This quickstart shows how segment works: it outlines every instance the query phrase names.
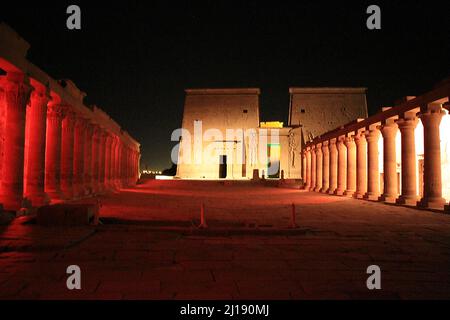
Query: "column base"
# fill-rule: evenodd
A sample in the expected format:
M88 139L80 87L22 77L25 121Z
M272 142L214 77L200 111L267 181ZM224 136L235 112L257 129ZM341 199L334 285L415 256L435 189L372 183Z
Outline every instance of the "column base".
M371 201L379 201L380 196L379 194L371 193L366 193L363 198L363 199Z
M320 191L320 192L325 194L328 193L329 188L322 188Z
M397 196L389 195L384 195L384 194L379 197L379 201L387 203L395 203L397 199Z
M445 199L441 198L422 198L421 200L417 202L417 206L421 208L436 209L442 210L446 204L446 203Z
M356 192L353 197L356 199L364 199L365 193L362 193Z
M449 205L445 205L444 208L444 213L446 214L450 214L450 203Z
M305 190L309 191L310 187L309 185L306 185L302 188ZM125 185L121 182L120 185L123 186Z
M26 199L27 198L31 201L32 207L41 207L50 204L50 197L45 193L41 193L39 194L30 194L26 195Z
M344 196L349 197L353 197L355 194L356 190L347 190L344 192Z
M330 195L334 195L336 190L336 188L332 188L330 187L327 191L328 194Z
M321 192L322 188L321 187L317 187L313 190L316 192Z
M418 197L410 196L401 196L396 200L396 204L402 205L413 206L417 206L417 203L420 199Z
M343 196L345 192L345 190L342 190L339 189L335 190L334 194L339 196Z

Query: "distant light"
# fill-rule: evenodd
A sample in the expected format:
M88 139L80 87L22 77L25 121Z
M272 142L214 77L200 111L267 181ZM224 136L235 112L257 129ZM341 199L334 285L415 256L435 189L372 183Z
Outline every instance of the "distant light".
M155 178L157 180L173 180L174 177L172 176L166 176L160 175L156 175Z

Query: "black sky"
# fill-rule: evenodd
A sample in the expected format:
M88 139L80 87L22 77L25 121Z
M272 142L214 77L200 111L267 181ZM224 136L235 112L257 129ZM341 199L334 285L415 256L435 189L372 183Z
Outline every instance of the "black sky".
M30 43L29 59L53 77L71 79L87 94L86 103L97 105L106 111L126 130L142 144L142 164L155 169L170 167L171 134L181 123L185 88L220 87L258 87L262 89L261 104L262 120L278 120L287 121L290 86L364 86L369 88L368 96L369 112L373 113L403 96L420 94L450 74L450 34L449 11L443 1L413 3L409 1L368 2L274 1L241 1L109 1L70 1L1 2L0 17ZM69 31L66 27L66 7L71 4L78 4L82 11L82 31ZM371 31L366 28L366 7L371 4L378 4L382 11L382 30Z

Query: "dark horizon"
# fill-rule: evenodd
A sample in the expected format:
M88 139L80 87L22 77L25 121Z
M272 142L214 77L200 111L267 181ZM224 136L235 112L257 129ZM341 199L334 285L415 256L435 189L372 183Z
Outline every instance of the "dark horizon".
M343 5L320 2L309 3L285 2L272 6L255 1L240 3L178 3L172 7L163 3L149 3L129 1L125 4L78 1L82 11L82 31L70 31L65 27L67 6L73 3L48 1L28 4L22 7L4 5L0 18L31 44L28 59L53 77L71 79L86 94L85 105L95 104L104 110L142 144L142 165L159 170L170 167L171 132L181 125L185 88L256 87L261 89L261 121L277 120L287 122L289 99L288 88L294 86L351 86L368 87L369 114L374 114L383 106L388 106L406 95L419 95L450 75L450 54L448 14L444 3L417 3L405 5L389 3L378 3L382 11L382 30L371 31L366 28L366 7L372 3L364 1L357 5Z

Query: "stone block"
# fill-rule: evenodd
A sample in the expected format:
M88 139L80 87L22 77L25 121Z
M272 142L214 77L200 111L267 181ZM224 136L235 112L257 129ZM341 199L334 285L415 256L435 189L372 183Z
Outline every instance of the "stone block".
M37 222L39 225L50 226L76 226L81 225L98 224L99 206L95 204L57 204L55 205L44 206L38 209L37 214Z

